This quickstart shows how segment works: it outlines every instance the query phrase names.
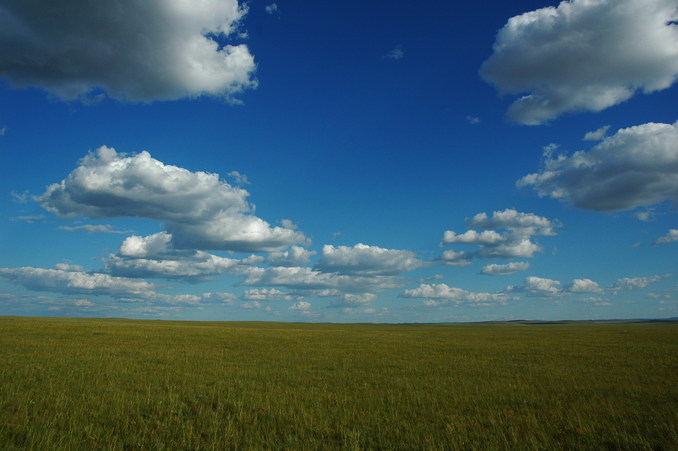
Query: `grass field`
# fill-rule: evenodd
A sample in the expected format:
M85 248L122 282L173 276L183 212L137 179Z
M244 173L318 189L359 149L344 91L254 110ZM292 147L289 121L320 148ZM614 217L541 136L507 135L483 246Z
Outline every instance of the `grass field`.
M678 323L518 325L369 325L183 322L0 317L0 449L406 449L678 449Z

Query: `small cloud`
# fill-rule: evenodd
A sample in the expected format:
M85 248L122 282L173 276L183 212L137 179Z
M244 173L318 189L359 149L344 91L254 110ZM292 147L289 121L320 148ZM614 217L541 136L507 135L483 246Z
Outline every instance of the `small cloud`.
M531 266L528 262L512 262L505 264L491 264L484 266L480 272L480 274L485 275L509 275L518 272L526 270Z
M71 232L78 231L83 231L87 233L100 233L121 234L125 234L131 232L124 230L115 230L112 225L107 224L103 225L99 225L83 224L85 225L73 226L60 226L59 229L65 231Z
M15 222L24 222L30 224L32 224L36 222L44 222L46 216L42 215L25 215L27 216L22 216L12 217L11 220Z
M666 244L678 241L678 229L670 229L667 234L657 239L654 243L654 245L657 245Z
M265 10L269 15L273 15L273 14L278 12L279 10L277 4L275 2L271 4L266 6L265 9Z
M594 131L587 132L582 140L589 141L599 141L605 138L609 129L610 129L610 124L605 126L601 127Z
M293 310L306 311L310 309L311 305L309 302L304 301L300 301L293 304L293 305L289 307L289 310Z
M466 119L470 124L475 125L480 123L481 121L482 120L478 117L476 116L470 116L470 115L466 117Z
M404 58L404 52L401 45L397 45L396 47L391 50L386 54L381 58L383 59L388 59L396 61Z
M8 129L6 127L2 127L1 129L0 127L0 136L4 136L6 133Z
M662 279L662 277L658 275L643 277L627 278L619 278L611 288L614 290L633 290L645 288L645 287Z
M639 220L643 222L651 222L655 220L654 212L650 210L645 210L647 211L640 211L633 214L634 217Z
M230 179L231 177L231 179L235 185L241 186L245 185L249 185L250 183L246 175L242 174L237 171L234 170L227 174Z
M13 202L20 203L26 203L30 200L32 200L32 197L27 190L22 193L19 193L15 191L11 191L11 195Z

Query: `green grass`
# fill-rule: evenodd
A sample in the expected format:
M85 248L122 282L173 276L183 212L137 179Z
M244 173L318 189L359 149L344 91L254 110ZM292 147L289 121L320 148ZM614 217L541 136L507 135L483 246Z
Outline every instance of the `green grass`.
M0 317L0 449L406 449L678 449L678 324L452 325L356 325L257 323L217 323Z

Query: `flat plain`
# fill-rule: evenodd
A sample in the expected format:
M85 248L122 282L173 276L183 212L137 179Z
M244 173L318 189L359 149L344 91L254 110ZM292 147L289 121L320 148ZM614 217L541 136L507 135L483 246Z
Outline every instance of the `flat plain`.
M138 320L0 317L0 449L577 449L678 449L678 323L624 323L399 325L142 321Z

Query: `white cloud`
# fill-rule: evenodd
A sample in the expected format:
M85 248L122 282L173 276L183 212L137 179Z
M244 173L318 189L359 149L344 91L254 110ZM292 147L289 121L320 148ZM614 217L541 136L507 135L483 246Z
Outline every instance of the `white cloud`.
M70 219L79 215L91 218L138 217L164 221L167 230L172 234L174 247L181 248L244 251L271 251L307 241L302 233L283 227L272 227L265 221L252 214L252 209L246 199L249 194L246 190L229 185L216 174L189 171L179 167L163 164L145 151L131 156L117 153L114 149L103 146L82 159L78 167L59 183L51 184L39 199L44 209Z
M583 279L575 279L566 287L566 291L573 293L598 293L602 291L602 289L599 284L594 281L590 279L585 278Z
M278 12L278 7L276 3L275 2L265 7L265 11L270 15L274 14L274 13Z
M497 258L508 259L521 257L526 258L532 258L534 253L542 250L540 246L531 241L531 237L536 235L547 236L555 235L554 227L559 227L560 223L529 213L522 213L510 208L502 211L494 211L491 217L484 213L479 213L466 222L469 227L484 229L506 229L503 233L492 230L484 230L480 232L472 229L460 234L448 230L443 233L442 244L458 244L479 245L478 250L470 254L452 252L447 255L443 254L439 259L447 264L462 265L474 258Z
M451 287L444 283L439 284L421 284L419 287L405 291L401 296L415 298L426 298L429 300L441 300L450 303L460 304L465 303L476 305L506 304L511 298L504 293L471 292L455 287Z
M506 264L490 264L483 267L480 273L484 275L509 275L518 272L526 270L531 266L528 262L511 262Z
M268 268L239 266L234 269L233 273L244 277L244 284L250 286L286 287L296 290L312 291L319 295L333 296L345 293L360 293L381 291L399 286L396 277L379 275L375 276L362 276L323 272L306 267L274 267ZM323 294L318 292L327 289L327 293Z
M546 196L567 202L578 208L599 211L621 211L655 204L668 200L678 205L678 127L678 122L671 124L649 123L620 130L597 145L590 151L579 151L568 157L563 155L546 160L541 172L527 175L517 182L517 186L532 186L541 197Z
M507 286L504 291L508 293L513 292L525 292L528 296L541 297L546 297L557 296L563 293L560 288L561 283L555 280L533 276L529 276L525 280L522 286Z
M299 246L291 246L288 250L271 252L266 260L271 266L302 266L308 264L311 256L315 255L317 252L307 250Z
M667 234L657 239L654 243L655 245L666 244L678 241L678 229L670 229Z
M102 233L121 234L128 233L128 231L115 230L112 225L106 224L102 225L98 225L84 224L85 225L71 226L60 226L58 229L71 232L76 231L83 231L89 233Z
M396 61L399 60L403 59L405 55L403 50L402 45L397 45L396 47L391 50L382 57L384 59L388 59Z
M493 212L491 217L484 213L480 213L476 215L468 221L468 226L486 229L497 228L505 228L514 230L518 230L525 235L536 235L551 236L555 235L553 228L559 226L558 222L553 222L547 218L538 216L532 213L525 213L519 212L513 209L504 209L506 210Z
M633 214L634 217L639 220L645 222L651 222L655 220L654 212L651 210L648 210L644 211L638 211Z
M466 266L472 264L471 257L473 256L463 251L457 252L450 250L446 250L437 260L442 262L448 266Z
M453 231L445 231L443 237L442 242L446 244L452 243L473 244L495 244L504 240L505 238L500 234L494 231L490 230L483 231L479 233L474 230L469 230L461 234L458 234Z
M325 245L322 250L321 258L317 265L317 269L326 272L333 272L345 274L378 275L394 275L423 266L423 262L417 259L414 253L406 250L386 249L376 246L371 246L360 243L353 247Z
M280 290L274 288L266 289L259 289L255 288L246 290L243 295L243 299L249 300L264 301L297 301L303 299L303 296L291 295Z
M522 124L540 124L555 118L565 112L582 111L599 111L629 99L638 91L649 93L667 88L673 84L678 74L678 27L674 24L678 17L675 0L573 0L561 2L558 7L547 7L513 17L498 33L493 47L494 53L481 67L480 72L484 79L497 87L501 93L516 94L529 93L513 103L507 113L511 119Z
M289 310L296 310L305 311L310 309L312 305L308 302L304 301L298 301L289 307Z
M13 217L10 219L15 222L26 222L24 223L32 224L36 222L43 222L47 218L43 215L29 215L25 216L21 216Z
M202 301L207 303L211 303L224 304L230 306L234 306L236 297L235 294L226 292L207 292L202 294Z
M610 287L614 290L632 290L641 289L646 287L651 284L661 280L662 276L655 275L653 276L642 277L628 278L620 278Z
M0 279L20 285L32 290L56 292L66 294L120 295L147 296L152 293L154 285L143 280L114 277L107 274L93 273L71 270L34 268L30 267L22 267L18 268L0 268Z
M260 257L253 256L244 260L233 259L218 256L202 251L183 249L176 250L172 246L172 236L164 231L144 237L134 236L127 237L120 246L117 254L111 254L105 261L107 270L115 276L134 277L159 277L171 279L180 278L201 278L206 276L226 273L238 265L244 265L261 261Z
M378 297L372 293L345 293L330 303L330 307L348 308L365 306L371 304Z
M587 132L584 137L583 140L590 141L599 141L605 138L610 127L610 125L606 125L602 127L601 127L594 131Z
M142 101L167 100L204 95L222 96L228 99L244 90L257 86L253 76L256 65L246 45L226 43L238 28L247 8L239 6L237 0L205 0L198 2L179 0L124 0L94 3L87 0L63 0L56 3L46 0L33 0L7 3L0 7L0 50L3 56L0 66L0 75L16 86L38 86L65 100L87 97L100 88L113 98L124 101Z

